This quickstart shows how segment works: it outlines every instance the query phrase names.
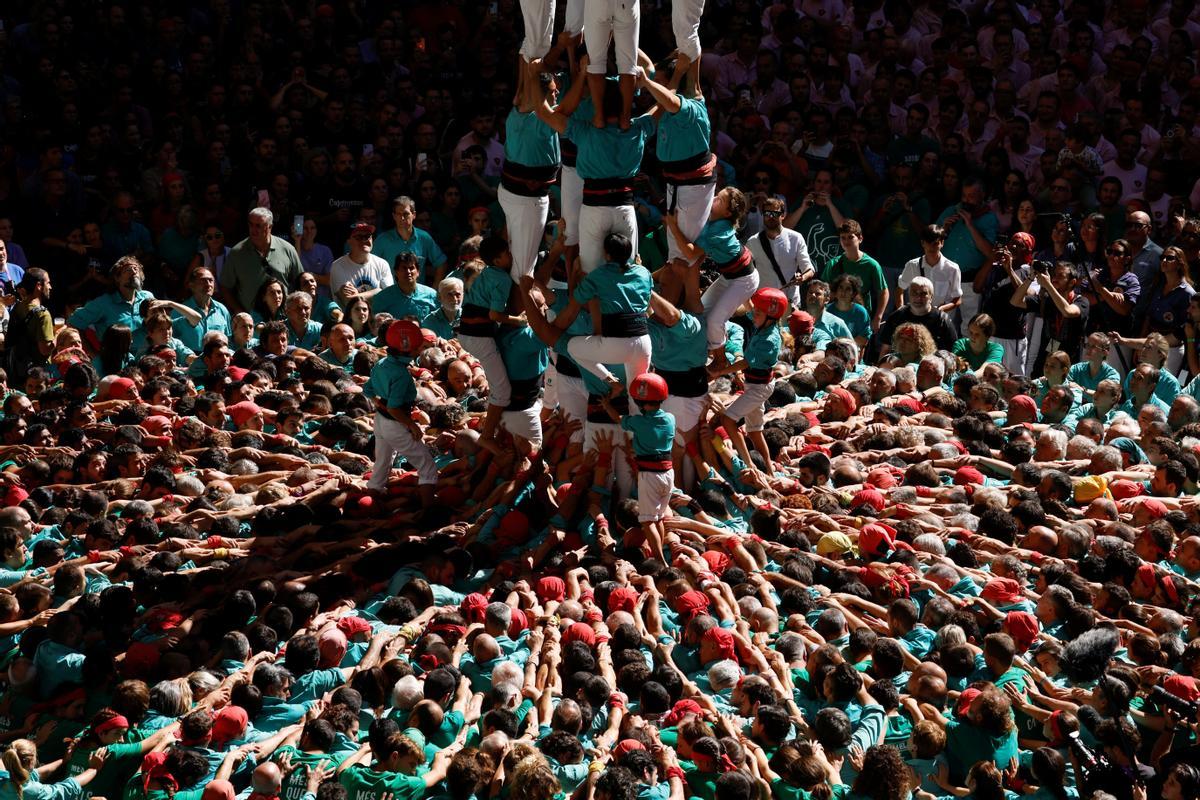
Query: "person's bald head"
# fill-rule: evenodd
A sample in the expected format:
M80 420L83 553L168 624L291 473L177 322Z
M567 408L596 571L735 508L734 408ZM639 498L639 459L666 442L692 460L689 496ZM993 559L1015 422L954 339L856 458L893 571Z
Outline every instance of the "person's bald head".
M779 621L778 614L771 608L764 606L754 611L750 618L752 630L756 633L777 633L779 628Z
M500 657L500 649L494 637L488 634L484 633L477 636L472 646L472 655L477 663L481 663L493 660Z
M1149 237L1152 227L1152 221L1150 215L1144 211L1130 211L1126 216L1126 225L1125 238L1136 248L1140 248Z
M1111 521L1116 522L1119 518L1119 510L1115 502L1110 498L1100 497L1095 499L1090 503L1085 511L1085 518L1095 520Z
M583 620L584 616L584 610L582 605L577 601L568 599L561 602L558 606L556 612L559 617L564 620L569 620L573 622L579 622Z
M278 765L272 761L268 761L255 768L252 778L252 784L255 791L269 796L277 795L281 789L282 773Z
M479 751L491 757L494 763L500 764L506 754L509 747L509 738L506 733L498 731L494 731L481 739L479 746Z
M614 631L623 625L635 625L635 621L633 615L626 611L618 610L610 614L606 621L606 625L610 631Z
M1044 554L1052 554L1057 547L1058 539L1057 534L1049 528L1044 526L1032 526L1022 542L1022 547Z

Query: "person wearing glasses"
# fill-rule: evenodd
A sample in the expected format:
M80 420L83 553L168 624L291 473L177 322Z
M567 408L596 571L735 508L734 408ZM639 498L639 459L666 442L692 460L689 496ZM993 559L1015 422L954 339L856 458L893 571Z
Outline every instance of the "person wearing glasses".
M232 333L232 318L227 307L215 299L216 279L212 270L208 267L200 266L192 270L187 284L191 294L183 303L194 310L200 317L199 322L194 324L182 316L176 316L173 322L173 333L187 348L196 353L201 352L204 336L211 331L218 331L227 336Z
M796 231L783 226L783 219L786 214L785 200L775 196L768 196L759 201L763 225L762 231L747 240L747 247L752 255L755 267L759 275L759 286L780 289L784 292L793 307L798 307L802 300L800 287L816 275L804 238Z
M1131 249L1133 256L1131 269L1142 285L1150 286L1158 275L1160 260L1165 249L1151 239L1152 225L1150 215L1144 211L1130 210L1125 217L1125 228L1124 237ZM1149 301L1148 297L1140 303L1134 314L1140 318L1145 312L1145 302Z
M289 287L295 286L303 269L298 252L290 243L272 234L274 216L269 209L258 207L249 212L249 236L233 247L226 259L220 278L224 302L236 314L252 309L259 287L270 277L276 277Z
M349 253L335 260L330 269L330 284L336 300L343 306L359 294L369 300L382 290L393 285L394 281L390 265L371 251L374 242L375 226L360 221L352 229L349 239Z
M203 267L210 270L218 282L226 260L231 249L226 243L225 235L219 227L214 225L208 225L205 229L200 247L188 268L188 276L192 275L196 269Z
M1131 336L1133 328L1133 310L1142 292L1142 288L1136 276L1130 269L1132 259L1130 246L1125 239L1117 239L1105 249L1106 267L1090 269L1088 276L1080 285L1092 308L1088 329L1114 333L1120 336ZM1115 348L1109 354L1109 363L1124 375L1132 366L1129 351Z

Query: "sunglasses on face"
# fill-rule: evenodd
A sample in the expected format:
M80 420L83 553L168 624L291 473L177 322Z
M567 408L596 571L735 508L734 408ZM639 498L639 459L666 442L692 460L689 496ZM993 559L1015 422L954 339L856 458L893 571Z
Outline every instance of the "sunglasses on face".
M1126 256L1126 252L1122 249L1118 248L1109 248L1106 252L1108 256L1121 257Z
M764 217L776 218L781 216L782 212L778 211L772 211L768 210L762 212Z

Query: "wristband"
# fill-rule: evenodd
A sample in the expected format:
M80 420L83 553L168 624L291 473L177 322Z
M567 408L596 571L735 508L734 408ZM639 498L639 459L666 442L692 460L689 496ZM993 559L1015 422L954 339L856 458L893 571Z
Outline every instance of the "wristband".
M87 553L87 558L88 562L93 564L98 563L101 559L101 555L100 551L96 550L92 550Z
M610 695L609 704L614 708L626 708L627 698L625 694L621 692L614 692Z
M210 548L215 548L225 546L225 543L222 537L214 535L209 537L206 541L206 546Z
M405 625L399 631L397 635L410 641L416 638L417 632L413 626Z
M122 558L129 558L135 555L133 548L130 546L121 546L118 550Z
M675 778L680 780L682 782L686 783L686 777L682 768L676 765L666 767L665 774L668 780Z
M228 557L229 553L227 548L222 547L215 549L214 554L217 559L223 559Z
M695 440L685 443L685 452L689 457L698 458L700 454L698 443Z
M933 496L933 491L931 487L919 486L915 487L917 496L919 497L926 498Z
M603 762L598 761L594 761L589 764L588 770L589 774L593 774L603 772L605 768Z

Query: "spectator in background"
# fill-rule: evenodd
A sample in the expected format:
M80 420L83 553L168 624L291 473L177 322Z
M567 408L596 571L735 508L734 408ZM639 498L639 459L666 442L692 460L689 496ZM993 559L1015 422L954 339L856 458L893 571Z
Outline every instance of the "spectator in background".
M224 301L231 311L238 313L251 310L259 289L267 278L275 277L288 287L294 286L303 269L298 253L290 243L272 234L274 217L270 210L259 207L249 213L249 236L234 246L227 257L221 276L221 285Z
M961 200L947 207L939 216L937 223L947 233L943 249L944 257L959 266L963 289L962 301L958 310L958 318L971 319L979 309L980 297L974 287L974 279L985 263L993 258L993 247L998 231L998 221L996 216L984 202L984 189L982 181L976 177L970 177L963 181Z
M961 275L958 265L946 258L942 251L945 243L945 231L937 225L928 225L920 231L921 246L925 253L920 257L913 259L906 264L898 282L897 307L904 304L904 293L916 277L928 277L932 283L934 288L934 304L940 310L951 315L961 304L963 292L961 284Z

